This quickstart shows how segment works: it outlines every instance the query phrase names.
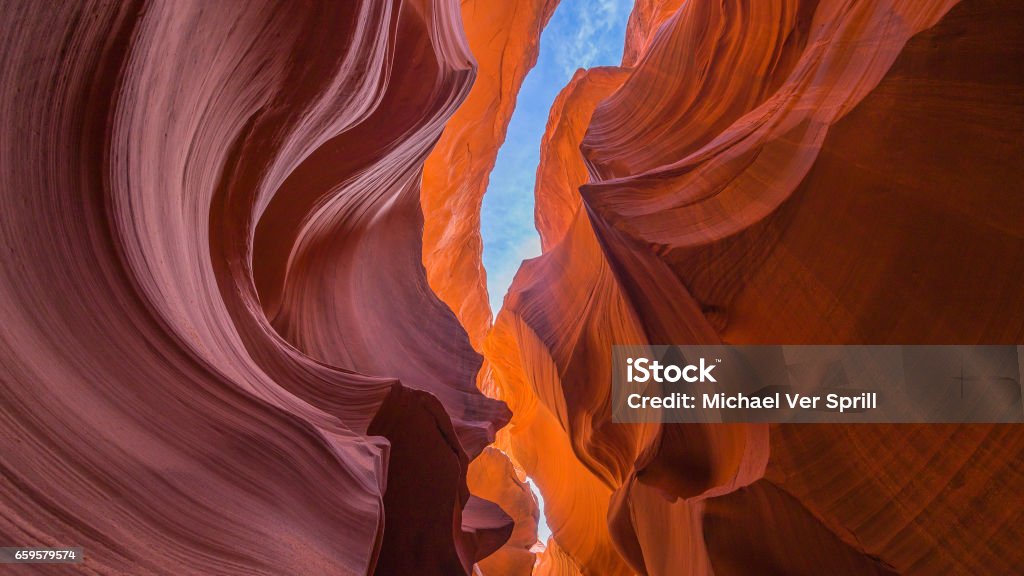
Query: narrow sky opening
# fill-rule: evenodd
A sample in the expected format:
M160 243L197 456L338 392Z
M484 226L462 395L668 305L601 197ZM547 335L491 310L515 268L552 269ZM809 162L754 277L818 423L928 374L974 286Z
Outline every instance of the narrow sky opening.
M541 143L551 106L560 90L567 85L577 69L619 64L622 56L625 31L633 0L562 0L542 34L537 64L527 75L517 99L516 107L510 121L505 142L499 150L481 208L482 261L487 273L487 285L492 312L497 316L508 288L522 261L540 255L540 240L534 224L534 185ZM545 543L551 534L544 513L543 499L535 489L541 509L538 537Z
M537 64L528 74L520 90L504 143L499 150L482 203L481 215L482 259L487 275L487 285L491 309L496 317L508 288L522 261L541 254L540 241L534 223L534 185L541 143L551 106L557 95L568 83L577 69L605 65L618 65L621 60L626 27L633 0L562 0L542 34Z

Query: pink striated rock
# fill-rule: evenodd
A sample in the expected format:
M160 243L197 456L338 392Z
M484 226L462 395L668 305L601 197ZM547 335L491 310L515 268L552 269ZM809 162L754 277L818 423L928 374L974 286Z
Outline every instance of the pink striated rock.
M7 78L0 84L2 215L6 265L0 275L4 474L2 540L23 545L83 545L88 570L105 573L371 573L400 572L410 541L419 545L417 574L470 573L471 565L502 545L513 525L498 507L468 494L465 468L508 417L507 408L477 392L473 380L481 361L455 317L430 291L421 262L419 181L424 159L473 81L473 65L454 1L277 3L15 4L0 19L7 42L1 53Z

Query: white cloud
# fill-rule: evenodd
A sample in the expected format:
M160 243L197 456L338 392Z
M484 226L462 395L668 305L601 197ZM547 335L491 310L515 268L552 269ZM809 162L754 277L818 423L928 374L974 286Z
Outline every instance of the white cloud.
M556 59L566 75L571 76L577 68L588 68L598 64L611 64L616 62L621 55L621 39L608 37L613 34L621 35L632 4L627 0L599 0L595 2L567 2L563 4L568 13L568 22L564 24L560 34L550 39L558 43Z

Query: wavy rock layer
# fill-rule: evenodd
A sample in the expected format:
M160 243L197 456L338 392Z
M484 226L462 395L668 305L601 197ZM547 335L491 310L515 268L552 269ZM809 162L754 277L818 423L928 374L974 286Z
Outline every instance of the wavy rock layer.
M105 573L226 573L465 574L512 535L513 521L494 504L469 493L466 468L509 417L506 406L482 396L473 384L481 360L454 314L430 290L421 260L420 180L424 161L449 118L469 93L475 69L454 1L366 1L337 3L124 3L10 4L3 13L0 200L5 264L0 272L3 463L1 535L6 542L40 546L75 545L86 549L86 570Z
M498 151L503 142L522 82L538 60L540 33L553 13L559 0L462 0L462 14L469 46L477 61L478 71L471 91L450 120L425 165L421 195L425 226L423 232L423 260L431 287L444 302L449 305L469 334L474 348L480 351L492 318L481 259L480 214L481 204Z
M720 574L1007 573L1024 560L1014 543L1021 540L1024 428L982 426L755 426L611 425L608 399L612 343L1024 343L1024 294L1018 287L1024 264L1024 207L1019 196L1024 108L1024 12L1012 1L728 1L720 2L639 2L630 22L623 68L593 70L576 75L551 112L537 185L537 219L545 254L523 264L484 348L496 390L513 410L512 422L500 438L544 493L554 537L536 572L544 574Z
M558 0L462 0L461 12L468 42L477 64L477 74L471 90L450 119L425 163L420 194L424 223L422 238L422 259L432 291L455 313L476 351L481 351L492 322L484 270L481 263L480 208L489 177L507 129L521 84L538 59L540 33L553 13ZM536 502L505 453L491 449L472 463L470 484L474 491L492 497L515 519L515 530L507 545L478 567L484 575L529 575L533 568L538 510ZM484 390L492 389L484 382L491 369L485 363L477 378Z
M635 67L648 48L653 42L653 37L661 28L661 24L675 13L686 0L636 0L628 21L622 63L622 67Z
M538 504L532 490L505 454L494 448L488 448L470 464L468 475L468 484L473 493L500 505L501 509L511 516L515 523L513 532L504 545L493 554L479 562L478 567L483 575L502 575L531 574L537 558L532 550L537 541L537 527L539 516Z

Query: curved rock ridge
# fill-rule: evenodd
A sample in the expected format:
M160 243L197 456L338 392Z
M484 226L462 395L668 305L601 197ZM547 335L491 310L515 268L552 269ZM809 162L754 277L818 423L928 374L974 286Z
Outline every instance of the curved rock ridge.
M622 62L623 67L634 67L645 53L647 49L652 43L653 36L657 33L663 23L671 17L686 0L636 0L628 20Z
M477 70L471 90L446 123L444 131L425 162L419 198L424 218L422 237L422 258L431 290L450 307L469 336L470 344L480 353L492 320L486 285L486 274L481 263L480 208L488 180L513 112L520 87L538 59L540 34L556 8L558 0L510 0L506 1L464 0L461 4L462 21ZM499 450L488 450L485 457L472 461L470 483L474 492L493 496L516 521L514 532L507 545L477 567L485 575L530 574L536 559L532 549L536 542L537 504L511 461ZM477 382L485 391L490 370L486 363L477 373Z
M492 321L486 286L486 275L481 262L480 212L482 199L514 109L520 87L537 60L541 32L556 8L559 0L463 0L461 10L469 46L477 62L477 75L469 94L446 124L445 130L425 163L420 199L425 219L422 256L431 288L453 310L468 333L475 349L479 351Z
M541 375L527 375L521 360L532 354L537 360L537 371L554 368L543 354L543 347L518 348L526 342L535 343L521 332L525 327L504 310L509 306L507 302L487 340L485 354L493 359L491 377L499 386L499 395L513 411L512 421L499 435L499 442L517 465L523 468L540 489L545 499L544 515L555 537L548 542L547 549L539 558L539 565L565 566L563 562L544 559L556 549L564 549L572 560L571 564L584 572L597 570L604 574L630 574L629 570L616 553L606 527L606 515L612 490L578 460L559 421L544 404L540 403L530 382Z
M570 556L564 553L558 546L557 542L553 539L549 539L547 546L540 557L534 570L534 574L550 576L579 576L581 573L579 568Z
M587 167L577 151L596 105L620 87L628 76L628 69L612 67L596 67L589 69L579 69L564 89L560 92L552 106L541 146L543 151L537 171L535 195L535 223L541 239L542 252L548 252L563 238L573 222L581 204L578 188L588 181Z
M631 21L623 68L582 71L567 86L552 110L538 171L536 216L545 254L522 265L483 351L492 369L487 384L514 412L498 440L542 490L553 535L536 574L864 574L1007 574L1024 559L1013 543L1021 541L1024 433L1020 426L744 426L612 425L609 411L610 345L660 343L1024 343L1024 295L1016 284L1024 271L1024 205L1015 190L1022 173L1020 132L1024 125L1024 8L1010 1L730 1L638 4Z
M507 575L531 575L536 559L533 549L537 541L537 529L539 510L536 498L521 472L514 467L508 456L496 448L488 447L470 464L467 478L469 487L474 494L500 505L501 510L510 515L515 522L514 530L505 544L493 554L479 562L478 567L482 574Z
M12 3L3 15L0 200L5 264L0 272L3 479L0 535L20 545L85 547L85 570L97 573L244 574L465 574L513 535L513 521L497 505L469 493L466 469L510 416L505 406L480 394L474 383L481 360L455 315L431 292L421 260L420 179L424 162L447 121L470 91L476 66L462 31L460 6L452 0L364 1L325 3Z

